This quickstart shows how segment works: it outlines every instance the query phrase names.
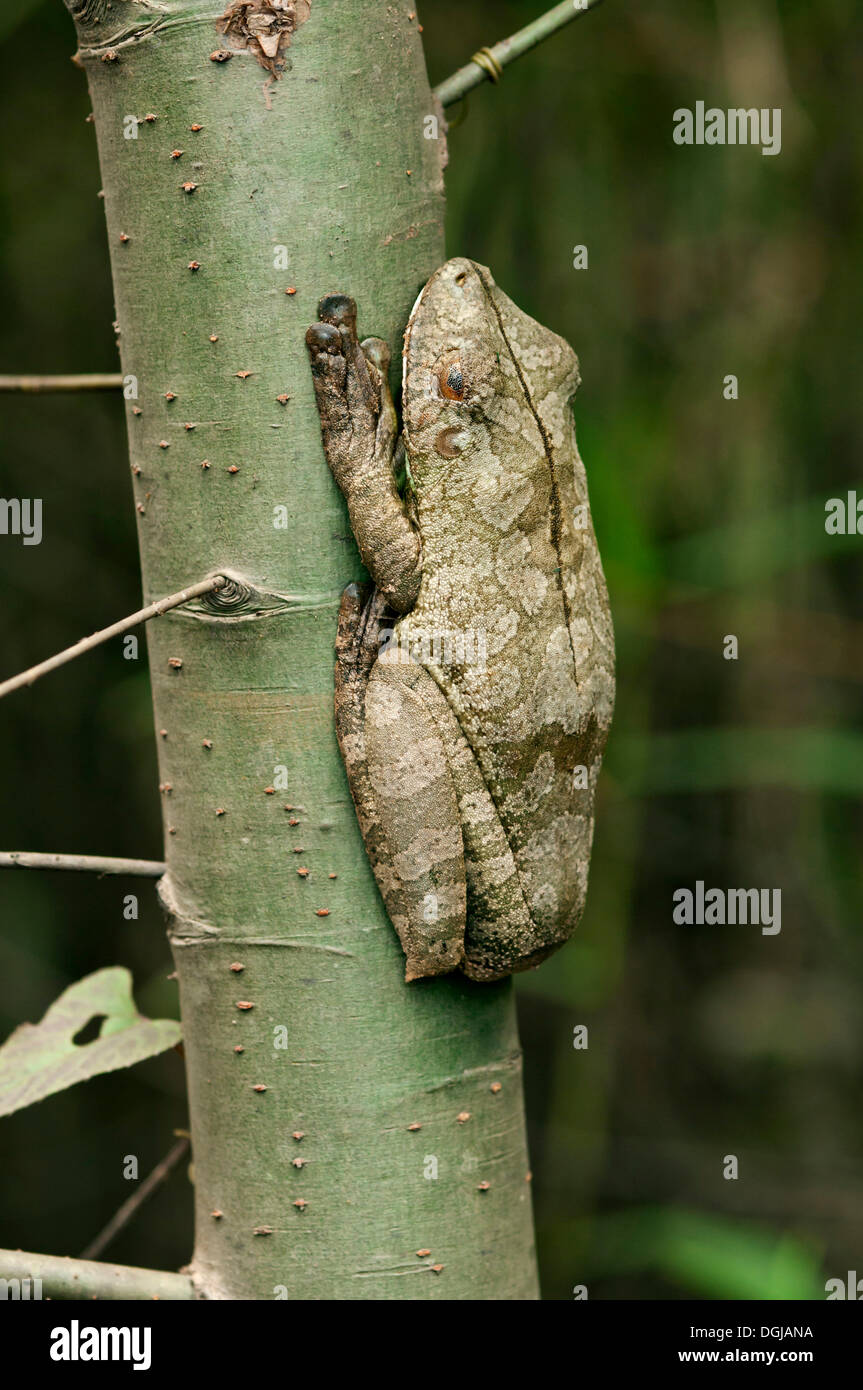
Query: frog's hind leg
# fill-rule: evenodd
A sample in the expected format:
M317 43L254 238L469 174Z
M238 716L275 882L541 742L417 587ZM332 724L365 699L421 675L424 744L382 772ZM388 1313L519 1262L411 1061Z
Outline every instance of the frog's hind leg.
M337 630L334 701L335 729L363 839L376 876L384 851L381 841L381 829L368 769L365 746L365 702L370 674L392 622L385 600L373 585L352 583L344 590L340 605Z
M336 731L366 849L389 915L405 951L407 981L457 970L463 960L466 907L465 864L457 800L449 763L446 739L448 710L436 685L415 662L377 660L392 617L377 590L370 596L354 584L345 591L340 609L336 652Z

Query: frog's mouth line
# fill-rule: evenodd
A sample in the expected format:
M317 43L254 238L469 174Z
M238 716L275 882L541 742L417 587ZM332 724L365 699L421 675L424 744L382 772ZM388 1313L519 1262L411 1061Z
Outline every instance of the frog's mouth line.
M409 315L404 335L404 343L402 357L402 400L404 401L407 383L408 360L410 343L413 325L421 302L434 276L432 276L421 289L415 300Z

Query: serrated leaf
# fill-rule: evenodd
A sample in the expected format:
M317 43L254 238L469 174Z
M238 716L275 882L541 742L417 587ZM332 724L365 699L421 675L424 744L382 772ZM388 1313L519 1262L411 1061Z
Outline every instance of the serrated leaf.
M21 1024L0 1048L0 1116L11 1113L94 1076L132 1065L169 1049L180 1041L181 1025L173 1020L149 1020L138 1014L132 995L132 978L124 967L111 967L95 972L72 985L50 1006L39 1024ZM79 1045L73 1040L92 1019L103 1017L98 1037Z

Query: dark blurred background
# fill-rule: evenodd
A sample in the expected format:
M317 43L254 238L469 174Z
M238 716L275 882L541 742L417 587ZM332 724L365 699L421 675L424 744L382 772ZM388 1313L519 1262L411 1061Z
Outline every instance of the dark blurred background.
M617 630L619 700L601 790L589 907L574 943L519 986L543 1296L567 1299L583 1283L592 1299L823 1298L825 1280L863 1267L861 900L863 609L859 538L825 535L825 501L861 484L860 296L861 30L857 0L608 1L471 96L465 120L450 133L448 251L481 260L522 308L572 341L582 362L576 417ZM116 371L112 298L95 143L84 76L70 62L74 31L58 0L14 0L0 19L4 141L0 150L0 372ZM0 541L0 676L10 675L140 605L140 588L121 399L99 395L2 398L0 495L46 498L46 532L40 547ZM125 661L118 640L2 705L0 846L160 858L160 820L146 660ZM77 1255L129 1194L122 1158L137 1154L142 1176L168 1151L186 1120L182 1061L172 1054L65 1092L0 1122L0 1244ZM130 967L143 1013L176 1015L170 957L151 884L5 870L0 877L0 1038L24 1019L35 1021L67 984L108 963ZM438 0L420 8L432 83L545 10L548 0ZM107 1255L121 1262L176 1268L191 1252L191 1188L182 1166ZM782 154L770 159L753 147L676 147L672 113L704 99L708 106L782 107ZM709 886L782 889L782 930L673 924L671 893L700 879ZM124 920L123 896L138 892L139 920ZM725 635L739 637L739 660L722 659ZM738 375L739 400L723 399L723 379ZM584 244L590 268L573 270L573 246ZM573 1048L575 1026L588 1026L588 1050ZM739 1178L724 1178L727 1155L738 1157Z

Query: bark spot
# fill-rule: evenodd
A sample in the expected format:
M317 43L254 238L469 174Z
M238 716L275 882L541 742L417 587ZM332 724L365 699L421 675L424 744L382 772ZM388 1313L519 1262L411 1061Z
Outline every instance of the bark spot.
M253 53L259 64L276 78L280 77L285 67L284 54L297 30L310 16L311 0L233 0L217 23L217 29L238 49L247 49Z

